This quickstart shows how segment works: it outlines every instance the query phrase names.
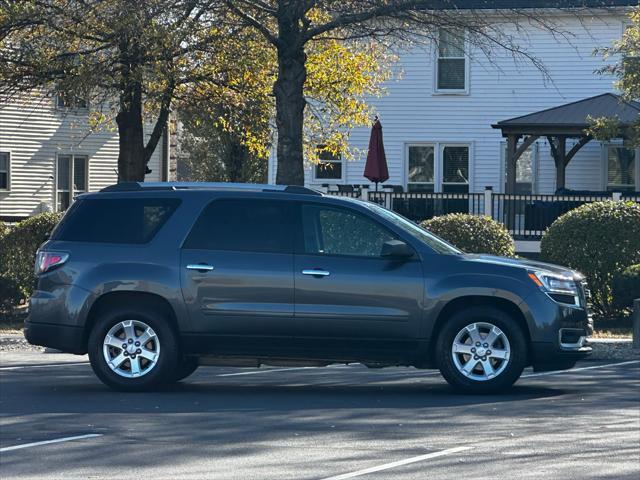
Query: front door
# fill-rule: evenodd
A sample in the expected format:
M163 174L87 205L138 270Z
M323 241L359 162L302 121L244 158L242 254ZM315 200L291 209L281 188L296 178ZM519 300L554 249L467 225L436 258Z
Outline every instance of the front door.
M313 348L329 345L338 349L363 348L377 350L404 348L417 341L422 314L423 282L422 266L417 254L413 258L400 260L380 257L383 242L399 237L372 217L353 209L308 203L301 206L301 235L294 260L296 305L295 312L298 334L310 339L308 347ZM322 337L326 342L318 341Z
M186 240L181 253L181 278L183 294L195 332L201 343L209 342L211 348L218 352L238 352L238 344L248 353L262 350L263 337L285 335L294 317L293 256L293 214L290 202L262 198L253 199L223 198L215 200L205 208Z

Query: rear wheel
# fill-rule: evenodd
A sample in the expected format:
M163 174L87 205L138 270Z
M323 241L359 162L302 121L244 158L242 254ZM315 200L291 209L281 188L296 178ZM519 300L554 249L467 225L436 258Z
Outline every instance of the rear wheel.
M439 368L444 378L455 388L469 393L491 393L510 387L520 376L527 362L527 340L519 324L506 313L496 309L485 307L474 307L456 314L445 324L438 338L436 346L436 357Z
M178 363L178 345L175 333L162 313L151 309L119 308L110 310L100 315L89 336L88 347L89 357L93 370L102 382L114 389L126 391L140 391L149 390L172 380Z

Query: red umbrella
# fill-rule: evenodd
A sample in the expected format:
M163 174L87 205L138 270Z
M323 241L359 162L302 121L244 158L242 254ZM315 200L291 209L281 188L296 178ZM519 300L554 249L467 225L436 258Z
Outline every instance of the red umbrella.
M376 117L372 130L369 145L367 160L364 172L364 176L370 181L375 182L377 192L377 184L380 182L384 182L389 179L389 175L383 143L382 126L378 118Z

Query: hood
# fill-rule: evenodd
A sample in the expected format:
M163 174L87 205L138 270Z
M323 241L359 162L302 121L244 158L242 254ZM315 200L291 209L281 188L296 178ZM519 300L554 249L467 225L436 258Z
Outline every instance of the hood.
M505 257L481 254L466 254L464 256L465 260L475 262L514 267L518 267L526 269L532 269L545 270L557 274L569 276L575 279L584 279L583 275L575 271L568 268L552 264L526 259L516 259Z

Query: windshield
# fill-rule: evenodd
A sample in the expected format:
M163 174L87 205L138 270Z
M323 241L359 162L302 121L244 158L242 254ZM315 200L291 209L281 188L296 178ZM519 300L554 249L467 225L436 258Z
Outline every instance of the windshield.
M418 225L399 215L394 212L373 203L366 203L365 206L376 213L400 228L418 240L426 244L436 252L442 254L460 254L464 252L451 245Z

